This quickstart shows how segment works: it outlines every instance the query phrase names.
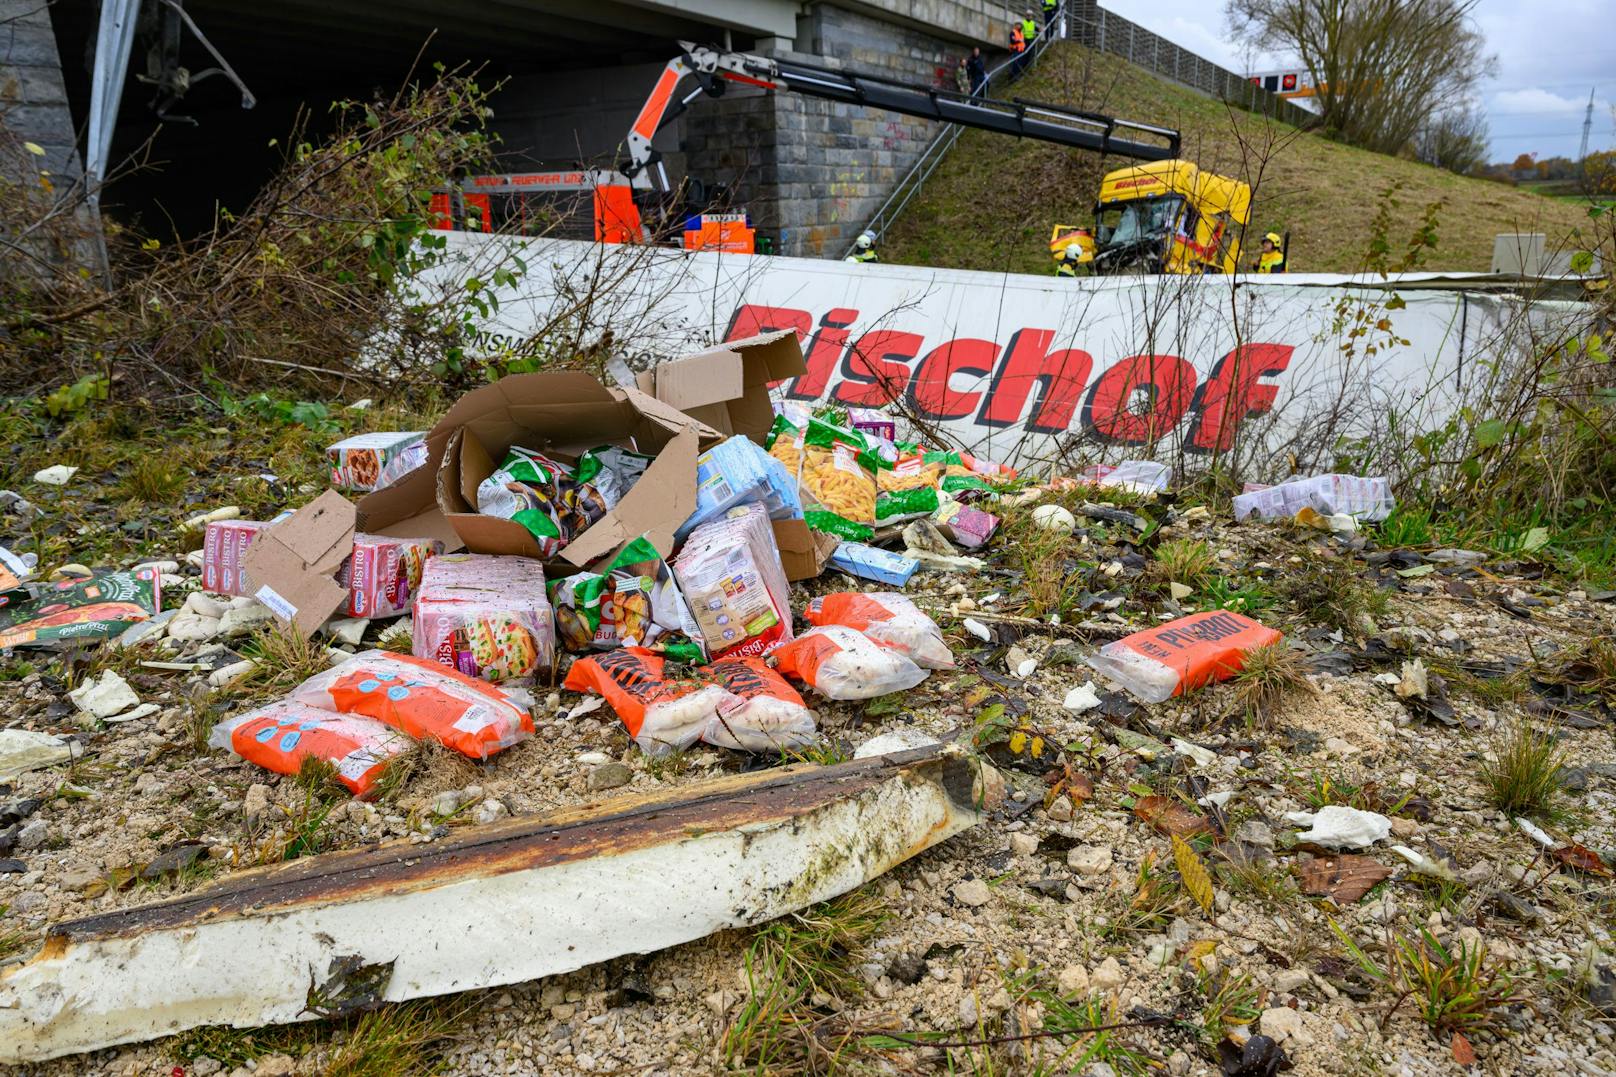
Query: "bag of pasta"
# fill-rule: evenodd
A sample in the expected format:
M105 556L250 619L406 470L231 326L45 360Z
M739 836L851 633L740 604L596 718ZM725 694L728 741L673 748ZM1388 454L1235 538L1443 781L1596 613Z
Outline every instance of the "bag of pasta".
M859 631L876 644L904 655L924 669L952 669L956 664L938 625L906 596L895 592L837 592L813 598L804 612L805 619L816 626L839 625Z
M611 706L637 745L649 755L660 755L690 747L718 721L720 708L733 708L743 703L720 684L700 678L667 677L664 658L641 648L621 648L574 662L562 686L569 691L598 694Z
M877 474L883 465L878 456L869 451L866 439L859 433L813 417L801 434L798 478L799 488L805 494L804 517L810 528L854 541L866 541L873 537L877 514L876 504L878 492Z

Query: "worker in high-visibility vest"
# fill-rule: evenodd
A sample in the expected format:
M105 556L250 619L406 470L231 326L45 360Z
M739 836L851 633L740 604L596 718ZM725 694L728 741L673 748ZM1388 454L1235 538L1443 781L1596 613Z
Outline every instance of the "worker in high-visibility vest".
M1255 268L1257 273L1284 273L1286 269L1286 260L1282 249L1283 241L1278 233L1270 232L1263 237L1260 254Z
M854 251L845 257L844 261L850 262L873 263L879 261L873 246L876 237L872 230L865 230L856 238Z
M1021 22L1024 39L1029 48L1036 38L1038 33L1038 26L1032 10L1028 8Z
M1082 252L1080 246L1074 241L1065 247L1062 257L1057 263L1055 269L1055 275L1062 277L1078 277L1078 267Z
M1023 72L1027 59L1028 40L1024 23L1019 20L1012 20L1010 34L1010 49L1012 56L1010 67L1010 76L1012 80L1019 78Z
M1044 21L1044 25L1046 29L1050 26L1055 17L1059 7L1059 0L1042 0L1042 12Z

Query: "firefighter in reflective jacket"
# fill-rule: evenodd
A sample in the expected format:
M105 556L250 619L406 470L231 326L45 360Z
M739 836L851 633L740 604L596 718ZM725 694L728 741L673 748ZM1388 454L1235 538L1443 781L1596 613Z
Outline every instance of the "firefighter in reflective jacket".
M1282 238L1278 233L1270 232L1263 237L1260 254L1255 268L1257 273L1282 273L1286 271L1285 256L1282 249Z
M1065 247L1062 258L1056 265L1055 274L1061 277L1075 277L1079 275L1077 270L1082 252L1078 244L1074 242Z
M873 248L875 237L874 231L866 230L856 238L854 251L845 257L843 261L852 262L873 263L878 261L877 255Z

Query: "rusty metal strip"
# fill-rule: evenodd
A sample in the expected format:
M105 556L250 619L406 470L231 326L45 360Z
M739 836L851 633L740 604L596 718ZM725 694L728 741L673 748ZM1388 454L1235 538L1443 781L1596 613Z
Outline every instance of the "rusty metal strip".
M630 953L647 953L731 927L760 923L852 889L978 821L979 765L954 748L934 747L826 767L790 767L511 820L423 846L400 842L247 872L177 900L72 921L52 928L39 955L0 971L0 1062L34 1061L164 1035L209 1023L245 1027L302 1020L376 1000L396 1001L535 979Z

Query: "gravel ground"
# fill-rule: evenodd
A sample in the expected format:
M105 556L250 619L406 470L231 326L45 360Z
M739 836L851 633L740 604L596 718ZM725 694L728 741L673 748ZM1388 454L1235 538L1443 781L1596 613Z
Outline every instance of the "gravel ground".
M1170 1074L1220 1074L1205 1027L1219 986L1242 1001L1225 1026L1276 1039L1300 1074L1459 1073L1462 1047L1421 1020L1413 999L1363 973L1343 937L1383 964L1396 937L1486 948L1484 966L1506 969L1515 991L1469 1038L1481 1073L1616 1073L1612 958L1616 892L1608 876L1563 867L1490 803L1482 767L1507 733L1529 719L1554 732L1565 755L1553 811L1537 819L1559 844L1573 841L1616 864L1616 746L1593 673L1566 660L1593 637L1612 635L1612 607L1520 558L1464 567L1377 550L1371 542L1181 510L1170 513L1163 537L1203 541L1218 555L1211 575L1259 592L1257 617L1282 628L1314 670L1259 722L1245 721L1229 684L1154 706L1134 705L1081 662L1104 638L1209 604L1205 587L1177 603L1153 580L1149 558L1094 525L1030 564L1015 537L994 543L981 574L919 576L909 591L942 622L961 665L882 705L817 703L829 760L878 733L907 729L974 744L1004 769L1013 793L1005 810L869 884L890 918L844 959L862 988L814 997L815 1018L854 1038L838 1063L844 1072L1128 1073L1133 1061ZM0 877L0 938L25 955L49 923L171 897L246 865L278 859L307 807L300 787L196 742L195 730L276 691L266 682L210 688L207 671L236 662L245 637L104 648L75 663L18 654L2 667L0 726L71 734L85 749L75 764L26 773L0 788L0 805L39 800L13 836L15 868ZM569 975L472 994L440 1056L444 1073L723 1073L723 1036L746 1007L748 932L728 932L669 951L610 962ZM324 847L345 848L385 839L430 841L434 832L596 799L606 790L647 791L757 764L742 754L703 748L660 762L641 756L606 707L578 718L579 696L538 690L537 735L480 766L441 751L425 753L400 791L378 804L341 803L317 830ZM1362 898L1335 903L1298 892L1298 875L1320 851L1296 847L1287 815L1331 800L1376 806L1391 818L1392 836L1360 852L1391 872ZM181 1059L184 1037L31 1067L38 1074L324 1073L332 1045L262 1055L253 1071L211 1058ZM1052 1003L1033 984L1069 999L1097 998L1104 1019L1145 1021L1110 1038L1138 1055L1066 1053L1073 1038L1050 1036L962 1048L901 1047L862 1038L885 1030L984 1041L1048 1027ZM1213 907L1203 911L1180 877L1170 840L1131 809L1147 795L1176 796L1223 831L1196 844L1213 880ZM106 667L118 670L157 713L120 724L86 723L65 697L70 684ZM1333 631L1303 581L1334 566L1386 595L1385 607ZM1028 574L1048 569L1082 592L1062 627L988 618L1027 613ZM1412 660L1447 671L1448 722L1391 686ZM196 568L175 550L168 606L195 588ZM1092 796L1044 801L1066 769L1092 783ZM1079 714L1062 706L1068 692L1093 678L1103 705ZM1416 874L1394 843L1447 865L1447 883ZM206 852L177 870L141 869L191 843ZM206 669L170 672L140 664L198 657ZM1017 727L1051 746L1036 758L1018 746ZM827 574L811 592L848 588L853 581ZM973 614L990 627L986 642L962 626ZM1193 803L1207 793L1224 802L1217 813ZM1498 663L1531 674L1498 679Z

